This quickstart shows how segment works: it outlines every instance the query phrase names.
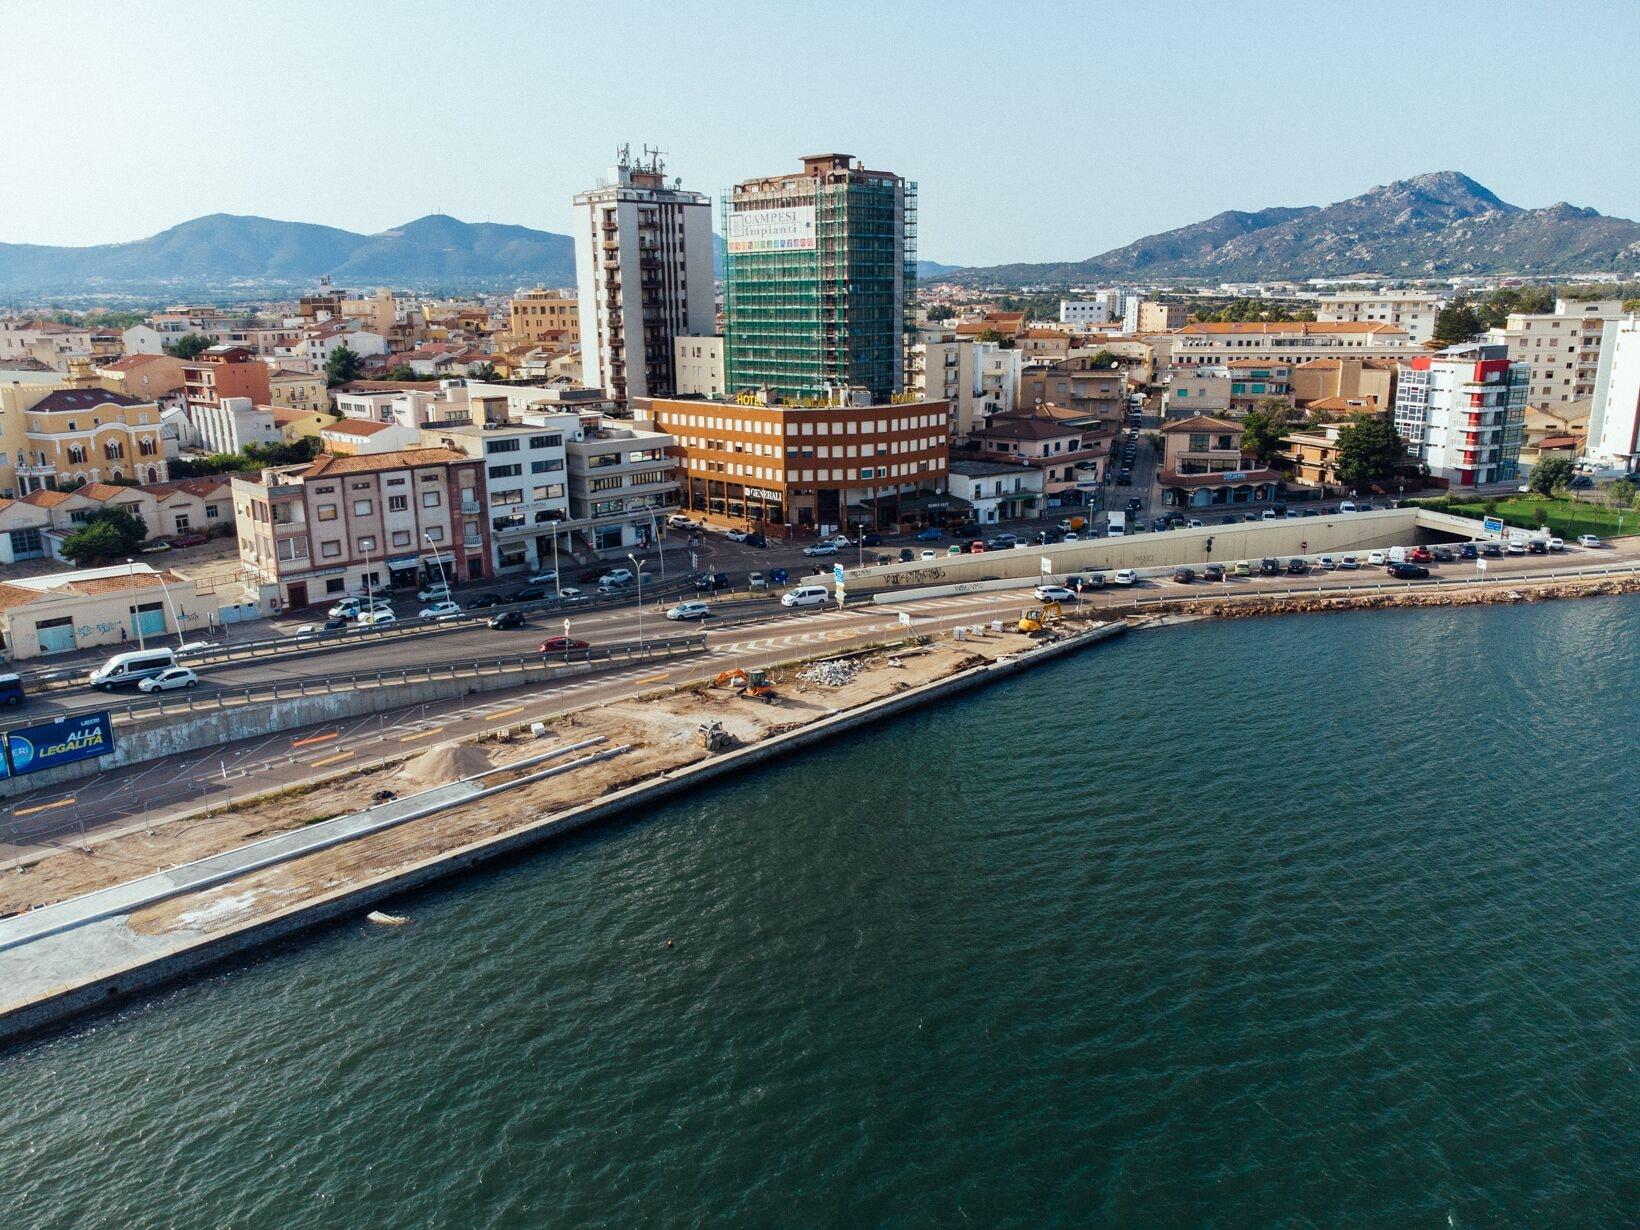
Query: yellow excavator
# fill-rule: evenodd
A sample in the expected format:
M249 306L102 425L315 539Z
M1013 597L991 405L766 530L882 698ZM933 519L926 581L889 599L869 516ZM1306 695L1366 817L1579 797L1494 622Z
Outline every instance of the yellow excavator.
M748 670L735 668L719 674L714 681L714 687L723 688L733 688L740 691L746 696L762 700L766 703L773 703L776 698L776 692L768 679L766 671L759 669Z
M1062 607L1058 601L1044 603L1041 607L1023 610L1015 628L1020 634L1037 635L1047 630L1050 625L1056 624L1062 619Z

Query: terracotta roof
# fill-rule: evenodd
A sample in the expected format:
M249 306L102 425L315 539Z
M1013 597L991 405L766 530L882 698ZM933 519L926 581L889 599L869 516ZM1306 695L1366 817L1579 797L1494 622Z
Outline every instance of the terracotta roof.
M89 410L105 405L124 407L148 404L137 398L97 388L91 389L72 388L55 390L30 408L30 412L60 412Z
M1200 415L1162 426L1163 434L1204 430L1231 430L1239 432L1242 426L1239 422L1210 416Z
M158 589L164 584L185 583L183 578L169 571L151 573L136 572L67 582L48 588L39 588L14 584L0 584L0 609L8 609L65 596L96 597L111 593L128 592L134 589Z
M975 431L975 435L982 438L990 437L1019 440L1038 440L1081 435L1081 429L1046 418L996 416L986 428Z
M436 447L395 451L371 455L347 456L326 454L298 472L302 479L312 479L334 474L357 473L441 465L457 462L477 461L464 453L451 449Z
M321 415L327 412L305 409L269 406L268 410L276 424L281 426L304 419Z
M130 354L102 364L96 369L102 372L126 372L169 357L165 355L153 354Z
M134 488L94 481L74 490L73 494L82 495L90 499L101 501L106 501Z
M44 508L54 508L70 500L75 493L55 490L41 489L24 496L21 502Z
M180 492L199 498L210 498L225 493L231 486L231 475L226 475L190 478L143 486L141 490L157 498L160 502Z
M1547 449L1574 448L1579 442L1579 437L1571 435L1556 435L1546 437L1540 440L1537 445L1540 450Z
M1176 333L1190 335L1261 335L1297 333L1303 335L1352 334L1378 334L1405 336L1405 331L1396 326L1381 323L1359 322L1194 322L1181 327Z
M1353 411L1370 411L1378 409L1378 400L1375 396L1353 397L1345 397L1333 396L1308 402L1307 409L1336 412Z
M348 418L324 426L321 432L360 436L371 436L397 424L372 420Z

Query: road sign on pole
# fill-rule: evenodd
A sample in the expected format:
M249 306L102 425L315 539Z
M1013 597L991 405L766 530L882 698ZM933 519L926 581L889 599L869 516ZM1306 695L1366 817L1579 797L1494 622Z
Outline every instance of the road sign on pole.
M1045 555L1040 558L1040 572L1044 575L1051 575L1053 571L1051 559Z
M843 565L839 562L833 564L833 574L836 585L841 589L845 583L845 571Z
M1498 516L1484 516L1483 521L1483 531L1487 534L1493 536L1501 536L1504 526L1502 519Z

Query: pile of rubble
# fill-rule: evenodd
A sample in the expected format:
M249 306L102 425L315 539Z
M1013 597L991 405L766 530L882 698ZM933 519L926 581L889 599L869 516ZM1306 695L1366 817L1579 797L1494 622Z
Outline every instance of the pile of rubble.
M851 682L860 670L860 663L856 660L834 660L812 663L799 671L797 677L801 682L829 687L841 687Z

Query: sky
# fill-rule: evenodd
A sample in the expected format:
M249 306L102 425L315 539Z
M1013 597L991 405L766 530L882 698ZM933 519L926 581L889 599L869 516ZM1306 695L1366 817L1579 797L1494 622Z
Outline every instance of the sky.
M1349 0L1251 0L1102 5L1027 0L787 3L762 0L393 2L0 0L8 82L3 161L14 171L0 200L0 241L75 245L135 240L204 213L252 214L374 232L432 213L567 232L572 194L606 173L619 143L664 149L669 174L714 197L739 179L793 169L803 153L844 152L920 183L920 256L954 265L1077 259L1229 209L1328 203L1422 171L1461 170L1518 206L1570 203L1640 219L1640 0Z

